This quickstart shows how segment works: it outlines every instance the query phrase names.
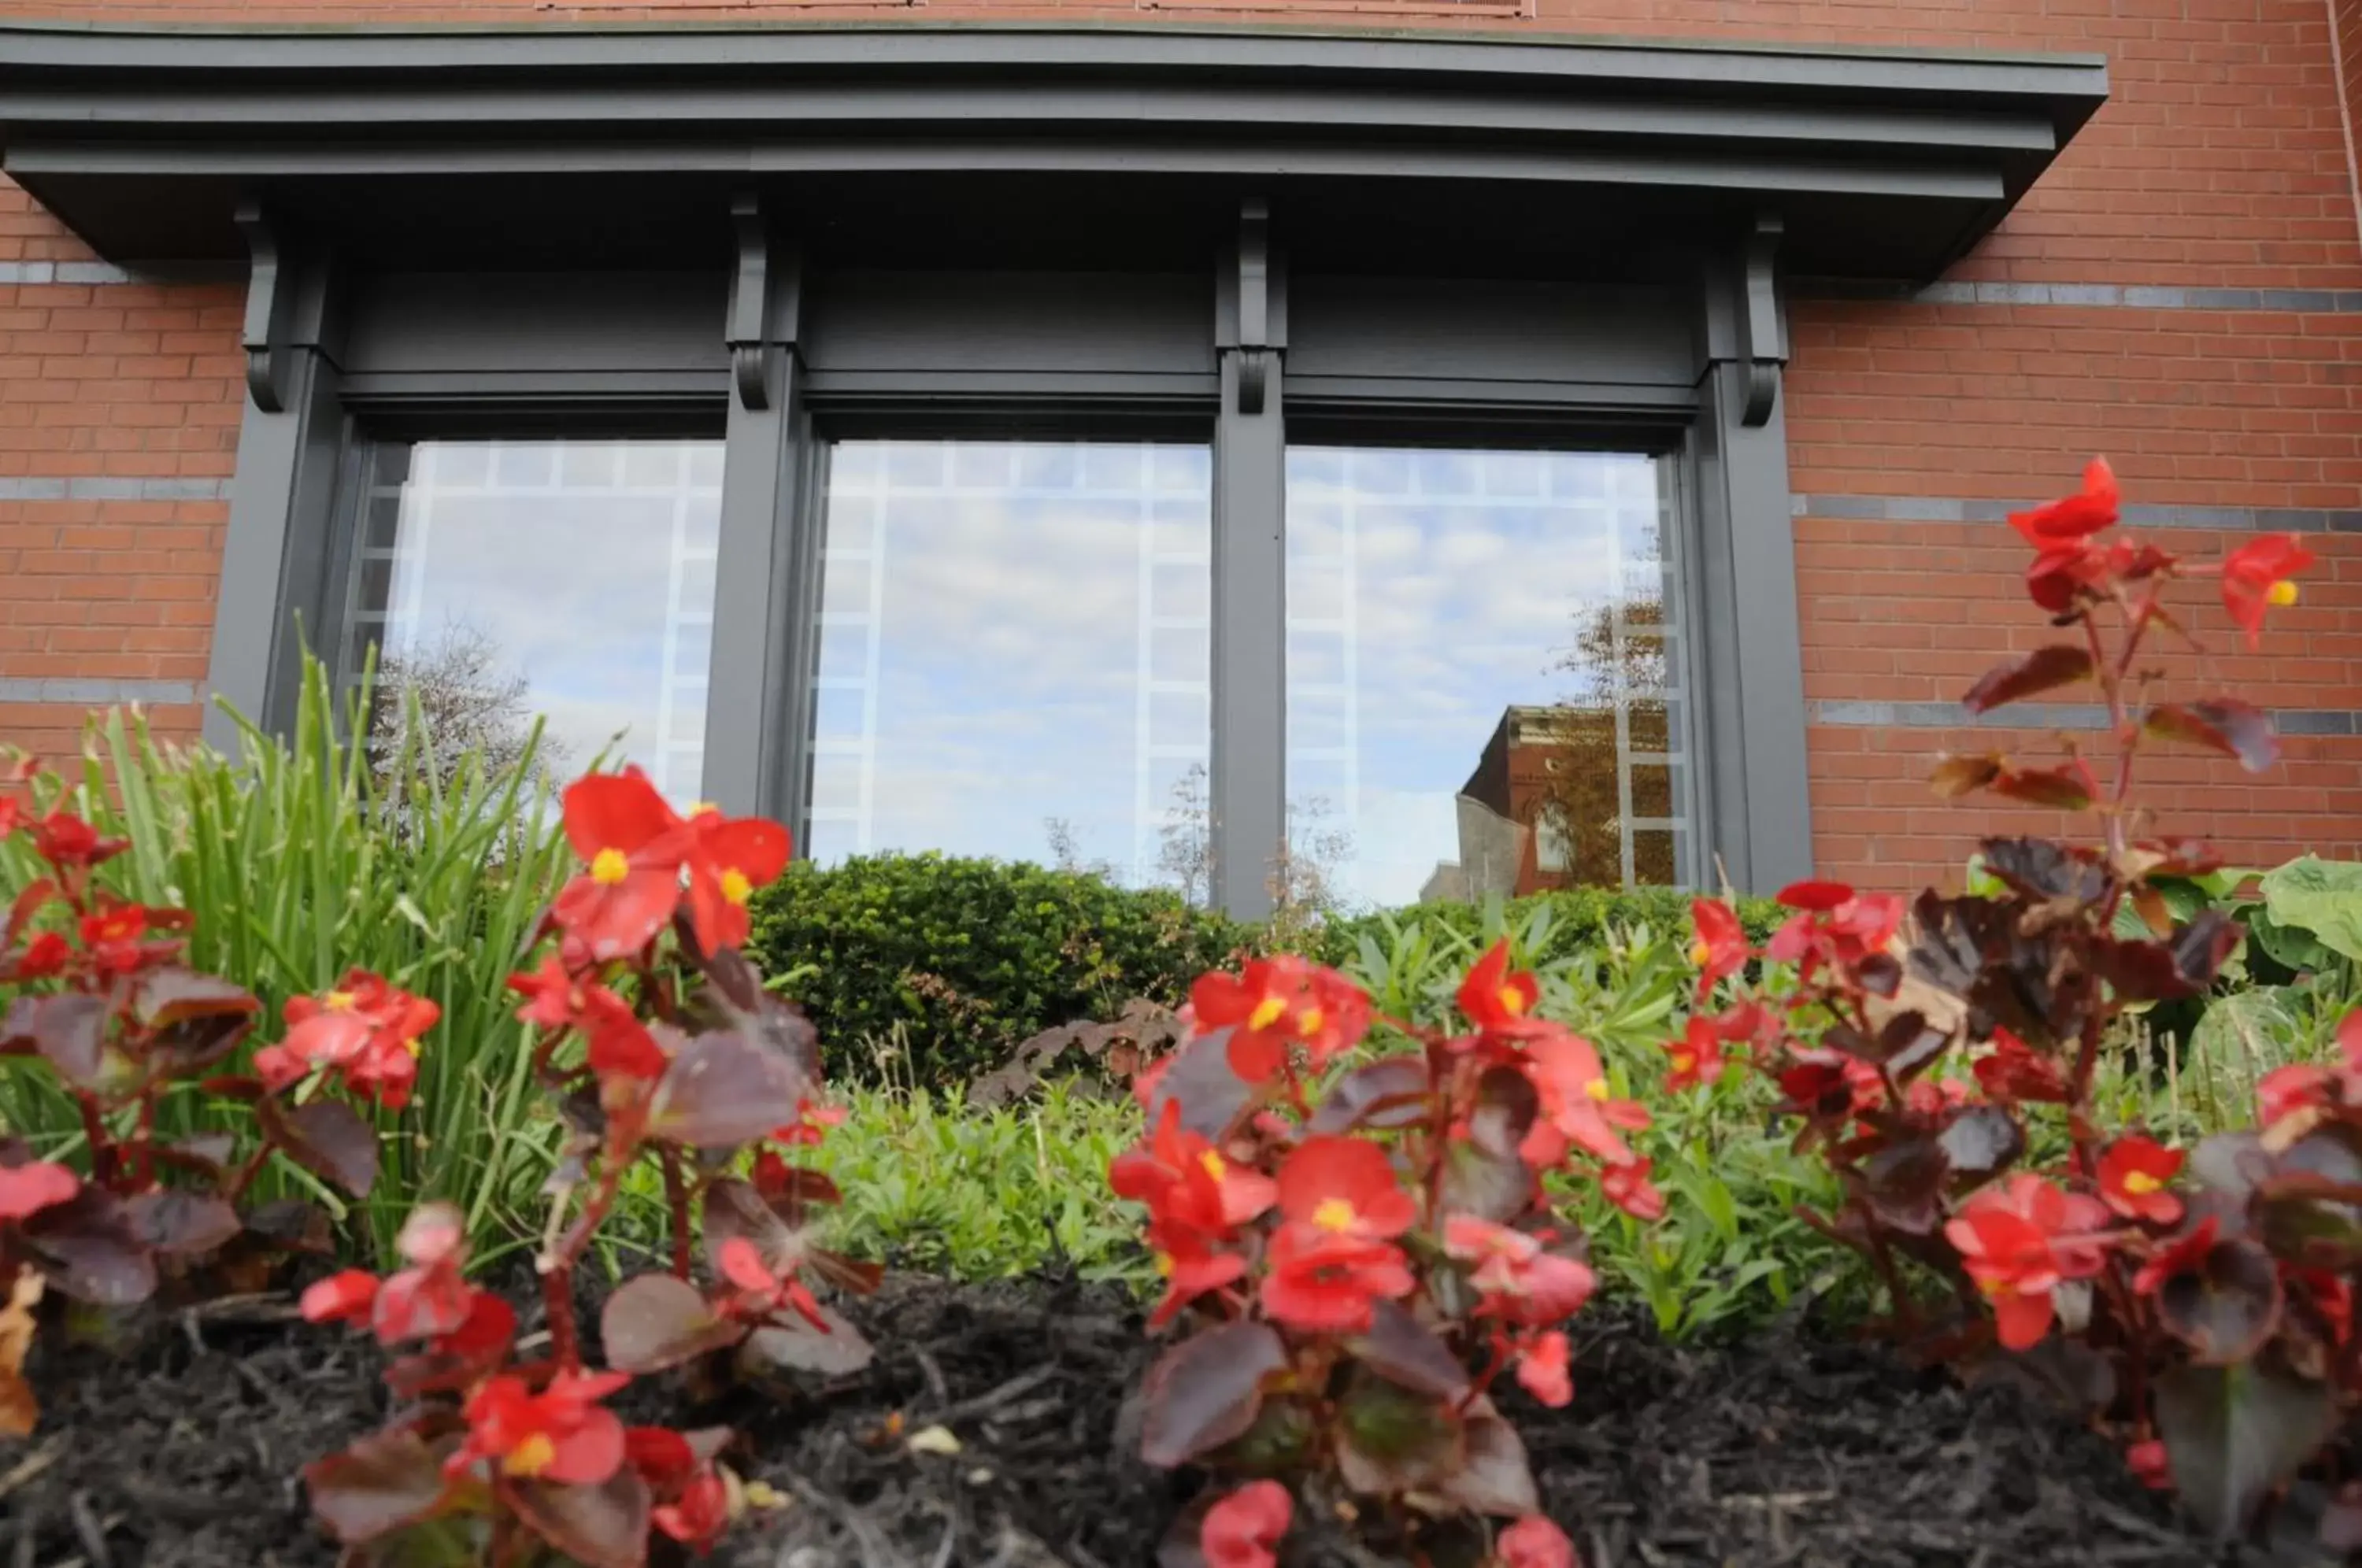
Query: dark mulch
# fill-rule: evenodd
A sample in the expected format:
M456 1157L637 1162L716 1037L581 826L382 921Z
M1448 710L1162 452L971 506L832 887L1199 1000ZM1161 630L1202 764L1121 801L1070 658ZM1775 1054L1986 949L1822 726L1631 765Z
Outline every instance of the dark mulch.
M1573 1408L1555 1413L1512 1402L1552 1515L1573 1533L1591 1567L1930 1564L2023 1568L2134 1562L2173 1568L2221 1562L2126 1473L2111 1447L2005 1389L1966 1391L1877 1350L1783 1330L1727 1348L1669 1348L1629 1320L1604 1311L1584 1320ZM1125 1398L1148 1354L1128 1305L1097 1288L1033 1281L967 1287L902 1279L852 1313L882 1348L870 1372L781 1406L742 1396L703 1418L733 1420L747 1438L739 1463L790 1495L791 1506L732 1537L714 1560L732 1568L1142 1568L1194 1482L1145 1470L1119 1434ZM47 1415L35 1440L0 1446L0 1568L295 1568L335 1559L308 1521L293 1469L375 1423L384 1413L374 1348L338 1331L172 1321L128 1360L38 1350L33 1373ZM881 1430L896 1411L908 1432L942 1423L961 1440L957 1455L914 1455ZM662 1388L630 1395L635 1418L683 1419ZM1354 1562L1331 1542L1301 1549L1304 1563Z

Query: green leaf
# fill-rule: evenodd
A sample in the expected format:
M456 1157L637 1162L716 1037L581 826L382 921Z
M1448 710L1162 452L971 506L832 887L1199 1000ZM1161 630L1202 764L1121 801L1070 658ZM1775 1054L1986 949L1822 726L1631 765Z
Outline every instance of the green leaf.
M1151 1370L1143 1386L1145 1414L1141 1450L1143 1461L1160 1468L1175 1468L1241 1437L1253 1427L1262 1404L1264 1380L1286 1367L1287 1358L1277 1331L1263 1323L1234 1321L1210 1328L1169 1349Z
M2351 962L2362 962L2362 864L2326 861L2307 855L2289 862L2263 877L2260 887L2267 911L2274 925L2308 933L2319 944Z
M2189 1366L2174 1369L2157 1380L2155 1406L2177 1490L2193 1515L2221 1540L2236 1534L2266 1496L2295 1474L2336 1430L2335 1404L2327 1386L2249 1363L2227 1367Z

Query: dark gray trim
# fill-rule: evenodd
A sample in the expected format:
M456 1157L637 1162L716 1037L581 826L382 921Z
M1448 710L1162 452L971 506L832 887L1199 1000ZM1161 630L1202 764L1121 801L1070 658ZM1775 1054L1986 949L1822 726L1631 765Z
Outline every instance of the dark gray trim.
M1220 344L1221 387L1214 446L1210 788L1213 904L1244 919L1264 919L1273 911L1272 877L1286 842L1286 489L1288 282L1284 254L1249 251L1250 223L1229 265L1235 270L1218 292L1213 341ZM1263 261L1267 309L1259 333L1238 308L1252 260ZM1251 360L1261 381L1250 410L1242 390Z
M2037 504L2038 501L2007 502L1978 498L1796 494L1790 497L1791 514L1799 518L1925 523L2005 524L2009 515ZM2362 532L2362 510L2344 509L2182 506L2129 503L2121 508L2122 520L2129 525L2156 528L2309 533Z
M1816 724L1840 727L1967 729L2006 731L2099 731L2107 728L2106 709L2097 704L2018 703L1981 715L1971 714L1956 702L1818 700L1810 704L1810 721ZM2288 709L2271 711L2273 727L2281 734L2344 736L2362 734L2362 711Z
M227 499L234 493L234 480L198 477L145 478L83 476L47 477L21 476L0 478L0 501L32 502L133 501L216 501Z
M192 682L175 680L0 678L0 702L70 704L83 706L103 706L125 703L184 704L197 701L197 690Z
M2093 282L1942 282L1924 284L1903 281L1819 278L1797 281L1792 292L1798 298L1872 299L1927 304L2023 305L2103 308L2343 314L2362 312L2362 290L2268 289L2118 284Z
M1822 271L1930 278L1990 228L2106 97L2106 67L2098 58L1655 43L1519 35L1515 42L1241 28L900 26L801 28L466 31L0 28L0 107L8 171L109 258L226 255L233 243L225 204L259 182L329 179L354 182L333 205L354 231L417 221L361 191L425 176L465 176L488 212L548 178L1103 171L1132 180L1209 175L1250 182L1451 180L1487 182L1508 207L1518 182L1695 193L1694 209L1789 196L1787 247Z

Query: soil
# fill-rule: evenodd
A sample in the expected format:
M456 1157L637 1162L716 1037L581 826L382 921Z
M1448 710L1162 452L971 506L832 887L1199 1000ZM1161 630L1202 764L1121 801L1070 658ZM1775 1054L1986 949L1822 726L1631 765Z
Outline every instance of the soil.
M1945 1564L2022 1568L2135 1562L2164 1568L2229 1562L2192 1536L2103 1441L2008 1388L1966 1389L1874 1348L1788 1327L1727 1347L1670 1347L1633 1319L1596 1308L1579 1321L1575 1404L1558 1413L1509 1397L1551 1512L1576 1540L1589 1567ZM789 1505L733 1534L712 1559L727 1568L1147 1568L1164 1529L1198 1484L1144 1468L1119 1428L1149 1351L1131 1304L1102 1288L1044 1279L972 1286L898 1278L848 1312L881 1349L875 1366L784 1405L745 1395L691 1415L661 1382L627 1393L629 1417L736 1425L745 1440L734 1463L789 1496ZM383 1419L379 1353L364 1338L247 1317L177 1318L155 1326L129 1355L37 1348L31 1370L45 1416L32 1441L0 1445L0 1568L298 1568L336 1559L309 1519L295 1469ZM944 1424L960 1439L956 1455L915 1454L886 1432L899 1412L904 1434ZM1373 1564L1334 1540L1300 1541L1291 1563Z

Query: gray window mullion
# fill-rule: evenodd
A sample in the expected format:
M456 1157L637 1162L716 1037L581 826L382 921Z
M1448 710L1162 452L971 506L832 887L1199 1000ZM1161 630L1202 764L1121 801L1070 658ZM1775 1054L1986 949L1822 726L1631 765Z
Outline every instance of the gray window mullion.
M1267 355L1265 400L1258 414L1239 411L1238 383L1243 351L1232 349L1222 353L1221 400L1214 452L1212 710L1213 904L1242 919L1261 919L1272 912L1270 877L1285 840L1285 431L1282 369L1276 355Z

